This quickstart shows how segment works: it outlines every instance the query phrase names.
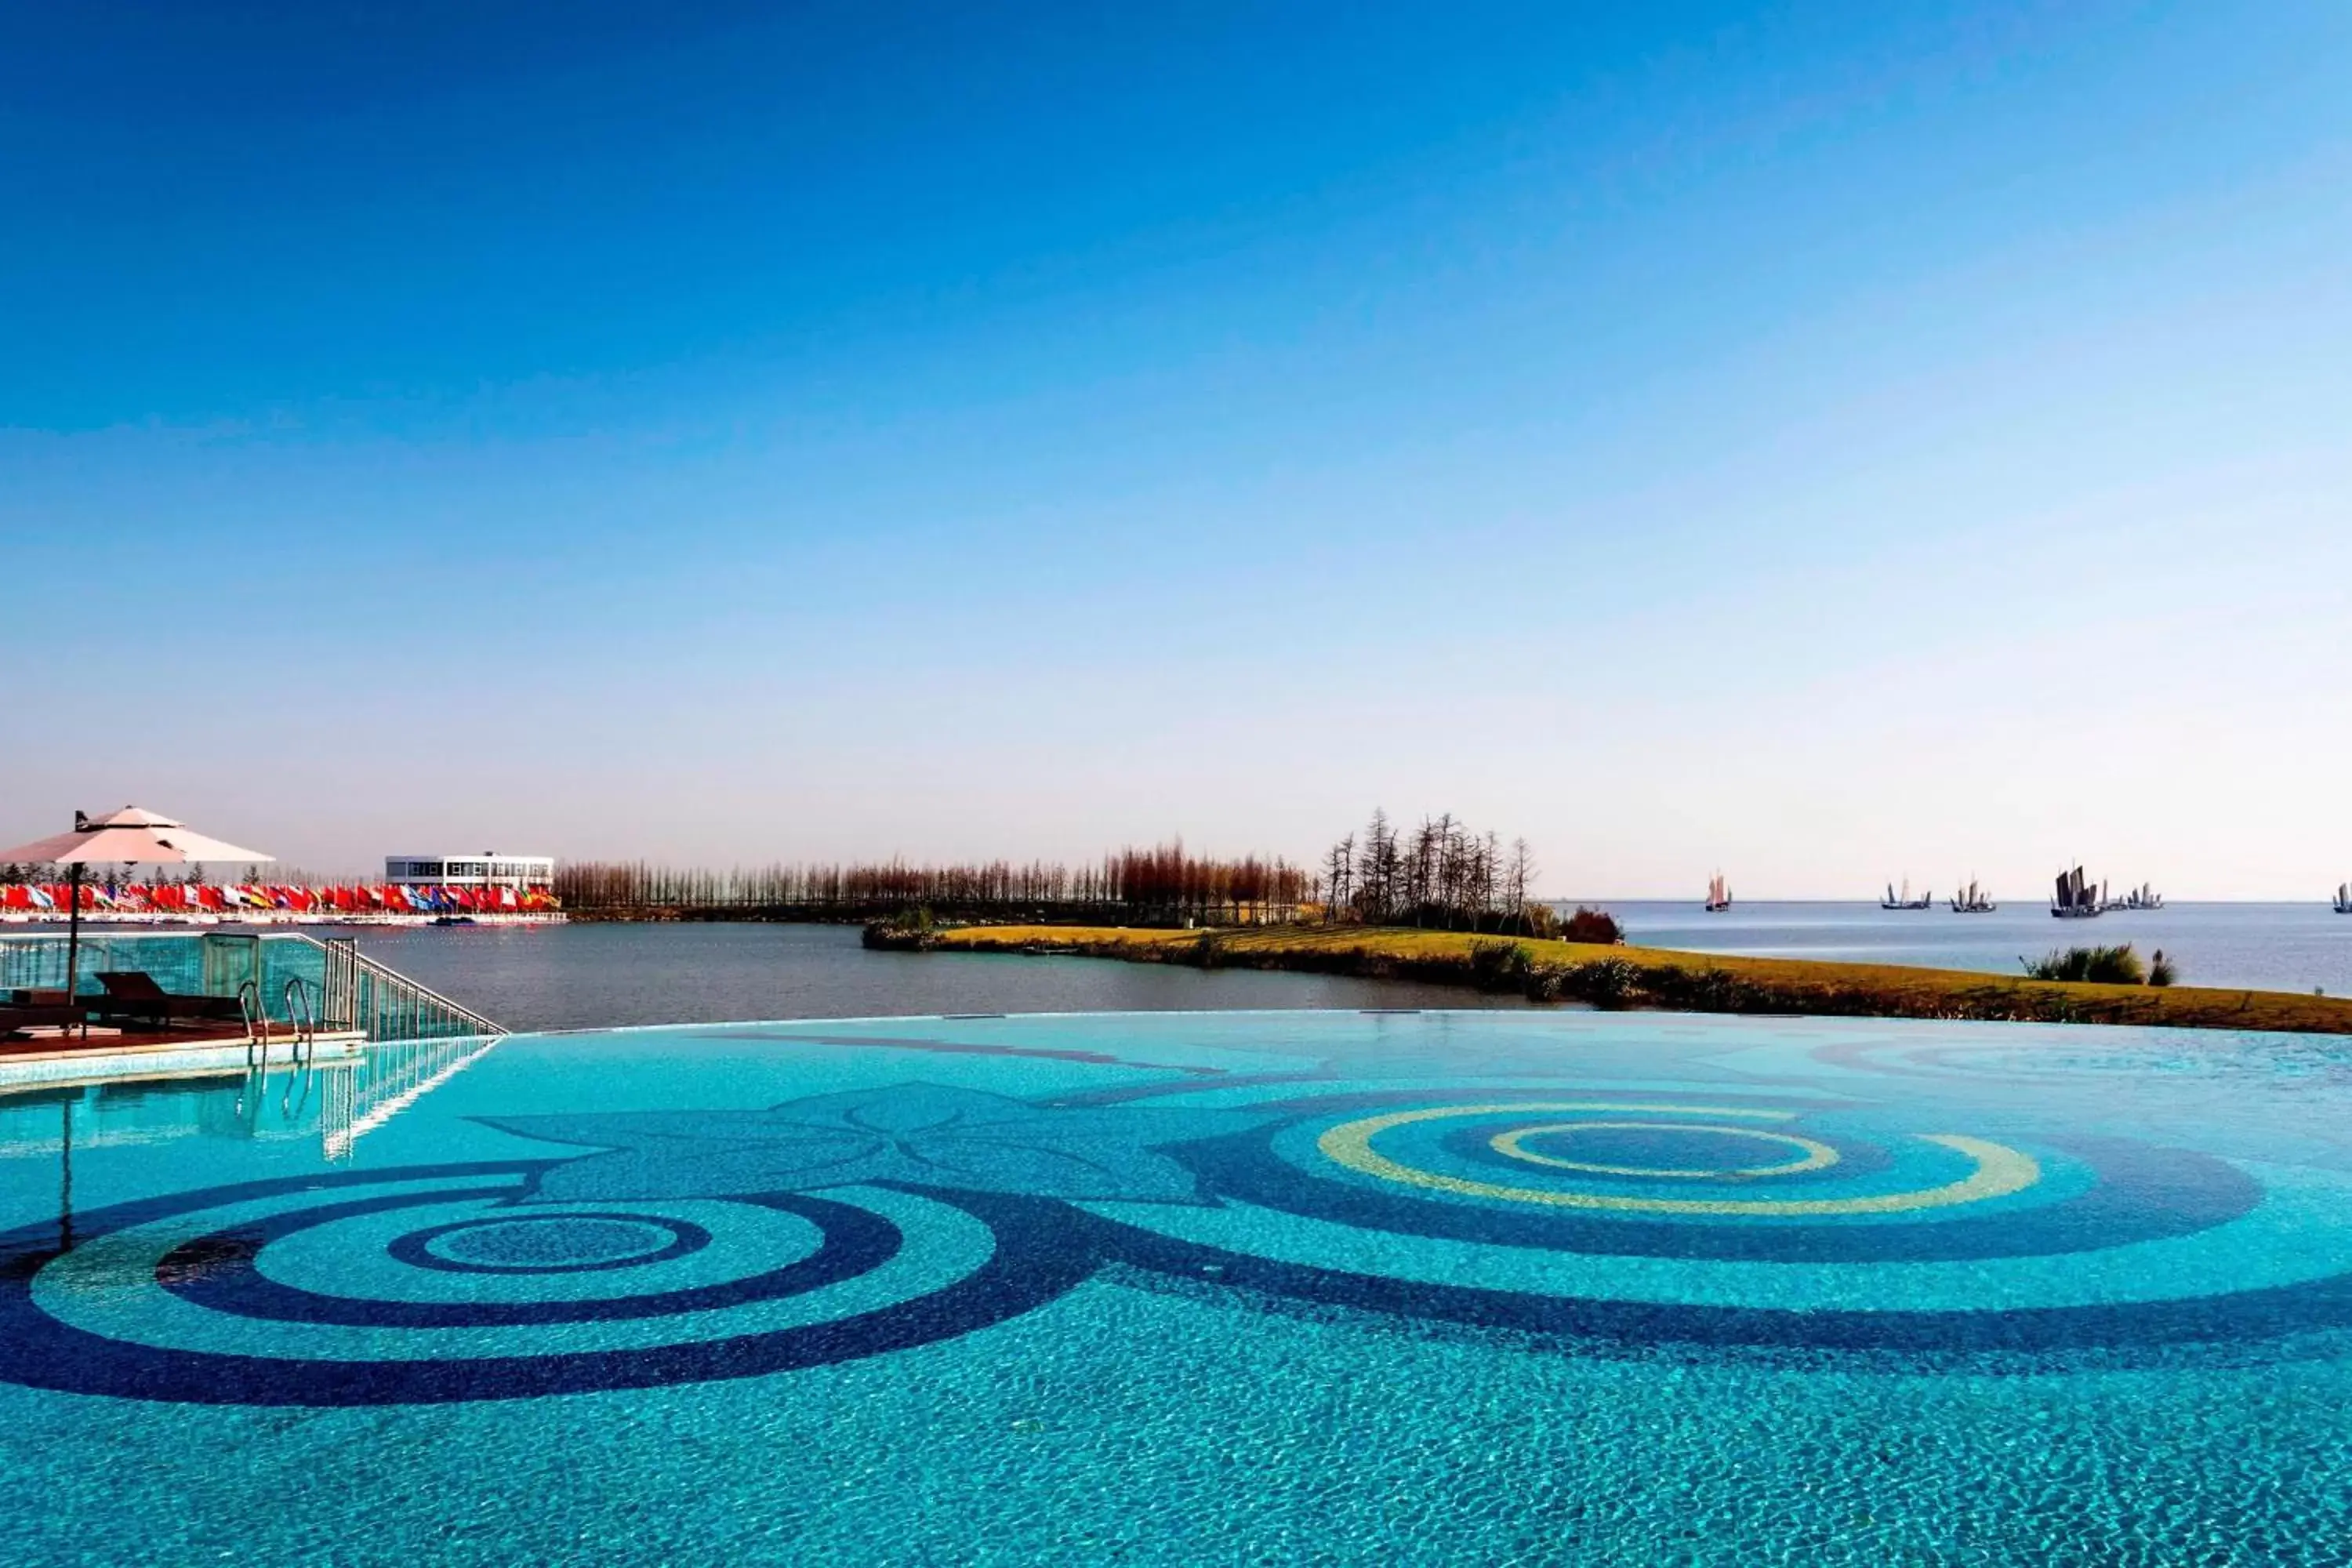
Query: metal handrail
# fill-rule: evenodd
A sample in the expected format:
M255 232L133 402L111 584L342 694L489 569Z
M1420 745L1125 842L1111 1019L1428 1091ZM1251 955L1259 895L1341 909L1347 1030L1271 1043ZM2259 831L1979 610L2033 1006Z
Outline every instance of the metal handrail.
M289 1019L296 1030L294 1064L298 1066L315 1061L318 1027L316 1005L313 999L314 987L302 976L291 976L286 980L281 994Z
M427 1008L443 1013L450 1022L467 1026L455 1032L501 1037L510 1031L474 1010L353 950L348 956L357 973L399 994L411 1005L412 1011L420 1018ZM329 944L304 932L289 932L279 938L307 942L326 953Z
M511 1032L478 1013L362 954L353 954L359 969L379 982L404 989L453 1016L456 1020L473 1026L477 1034L501 1036Z
M236 996L247 1037L247 1067L248 1071L267 1071L268 1046L268 1016L261 999L259 983L249 978L238 986Z
M281 1115L291 1115L299 1092L300 1103L307 1105L317 1057L317 1008L314 997L316 988L303 976L289 976L280 994L289 1020L297 1031L289 1065L293 1068L280 1100Z

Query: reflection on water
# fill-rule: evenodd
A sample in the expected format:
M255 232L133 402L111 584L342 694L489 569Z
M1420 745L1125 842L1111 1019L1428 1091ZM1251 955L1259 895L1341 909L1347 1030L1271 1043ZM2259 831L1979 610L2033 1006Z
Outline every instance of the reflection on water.
M295 1068L43 1087L0 1094L0 1158L53 1158L58 1163L60 1232L70 1246L74 1158L78 1152L165 1143L191 1137L252 1143L311 1144L326 1163L347 1162L359 1142L494 1048L497 1039L461 1038L368 1045L357 1055Z

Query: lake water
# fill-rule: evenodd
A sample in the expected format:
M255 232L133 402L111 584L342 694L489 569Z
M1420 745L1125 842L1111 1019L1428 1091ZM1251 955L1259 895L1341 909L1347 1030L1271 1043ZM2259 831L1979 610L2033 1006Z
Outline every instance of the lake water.
M1080 958L868 952L849 926L681 923L361 930L362 951L518 1030L792 1017L989 1013L1513 1005L1464 990L1326 976L1123 963ZM1711 917L1690 902L1610 901L1634 942L1691 951L1926 965L2019 974L2021 960L2072 942L2132 942L2145 957L2160 948L2179 964L2183 984L2352 994L2352 921L2318 904L2189 904L2073 923L2053 921L2041 904L2021 904L1985 915L1884 911L1873 905L1819 902L1753 903Z
M1124 963L1081 958L867 952L855 927L777 924L597 924L541 927L341 928L315 934L357 936L362 951L516 1030L542 1030L770 1018L991 1013L1519 1005L1458 989L1326 976ZM1639 943L1698 952L1926 965L2019 974L2021 959L2075 942L2132 942L2145 957L2160 948L2179 964L2182 984L2352 994L2352 917L2335 916L2325 904L2185 903L2157 911L2110 914L2087 922L2056 922L2040 903L2021 902L1986 915L1882 910L1870 903L1744 902L1724 915L1706 915L1692 901L1602 900Z
M515 1030L540 1030L782 1018L992 1013L1521 1005L1514 997L1486 998L1459 989L1317 975L1127 963L1074 957L868 952L853 927L762 923L599 923L540 927L366 928L317 933L358 936L362 951Z
M1862 902L1742 902L1722 914L1707 915L1696 901L1602 901L1618 917L1635 943L1695 951L1763 956L1910 964L2020 974L2022 958L2038 958L2056 946L2130 942L2145 959L2159 948L2179 965L2180 984L2352 994L2352 917L2335 915L2326 903L2184 903L2152 911L2115 911L2088 921L2058 921L2039 900L2020 900L1988 914L1957 915L1941 906L1924 911L1890 911Z

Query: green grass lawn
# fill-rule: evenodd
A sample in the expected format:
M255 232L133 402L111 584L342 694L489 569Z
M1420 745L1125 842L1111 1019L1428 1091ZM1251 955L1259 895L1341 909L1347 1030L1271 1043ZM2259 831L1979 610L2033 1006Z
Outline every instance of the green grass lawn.
M1405 929L1304 926L1205 931L1022 925L944 929L923 939L926 945L948 951L1059 952L1144 962L1297 970L1462 984L1549 998L1693 1010L2121 1024L2352 1034L2352 999L2252 990L2063 983L1911 966L1745 957Z

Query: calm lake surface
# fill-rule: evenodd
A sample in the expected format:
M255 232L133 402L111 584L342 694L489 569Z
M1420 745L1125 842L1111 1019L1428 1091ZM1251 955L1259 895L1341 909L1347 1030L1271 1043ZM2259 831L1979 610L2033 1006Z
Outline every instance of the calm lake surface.
M1081 958L867 952L855 927L777 924L597 924L542 927L336 928L317 934L357 936L362 951L519 1031L789 1018L1004 1013L1521 1005L1465 990L1339 977L1125 963ZM2160 949L2179 964L2182 984L2352 994L2352 917L2336 916L2324 904L2193 903L2077 922L2053 921L2040 902L2020 902L1987 915L1885 910L1863 902L1756 902L1708 916L1691 901L1597 900L1622 920L1633 942L1696 952L1899 963L2019 974L2021 961L2074 942L2132 942L2145 958Z
M1078 958L867 952L852 927L696 923L359 930L362 950L519 1030L779 1018L991 1013L1517 1005L1465 990L1307 974L1198 970ZM1943 910L1895 912L1860 903L1756 903L1710 917L1690 903L1610 902L1635 942L1699 952L1891 963L2019 974L2021 960L2072 942L2132 942L2145 957L2160 949L2176 961L2187 984L2352 994L2352 921L2320 905L2189 904L2078 922L2053 921L2039 903L1964 917Z
M1956 915L1942 906L1917 911L1884 911L1874 902L1742 902L1723 914L1707 915L1696 902L1604 901L1637 943L1699 952L1919 965L2019 974L2022 960L2067 945L2131 943L2145 959L2159 948L2178 964L2181 984L2352 994L2352 917L2336 915L2326 903L2184 903L2152 911L2116 911L2085 921L2056 921L2039 899L2008 903L1990 914Z
M541 1030L792 1018L1003 1013L1524 1005L1513 997L1486 997L1459 989L1306 974L1198 969L1066 957L867 952L855 927L783 924L599 923L540 927L346 928L320 934L358 936L362 951L515 1030Z

